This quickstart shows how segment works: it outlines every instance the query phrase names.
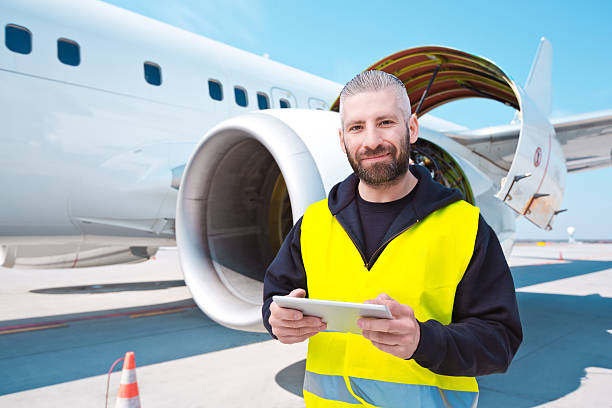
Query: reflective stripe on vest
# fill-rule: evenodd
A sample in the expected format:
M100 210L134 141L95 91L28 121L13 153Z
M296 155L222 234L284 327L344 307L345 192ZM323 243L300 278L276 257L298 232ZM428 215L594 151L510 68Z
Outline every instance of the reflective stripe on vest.
M341 376L323 375L305 371L304 390L327 401L317 404L309 403L308 406L337 406L337 402L341 402L360 406L364 405L351 392L364 401L369 405L388 408L412 406L417 407L476 407L478 400L478 392L444 390L433 386L410 384L403 384L358 378L348 377L351 390L346 385L345 378ZM305 401L308 403L308 396Z
M303 217L301 229L301 247L310 298L357 302L373 299L381 293L386 293L400 303L411 306L419 322L434 319L443 324L451 323L456 287L461 280L472 256L478 225L479 209L463 201L453 203L431 214L396 237L388 244L370 270L365 267L359 252L346 232L329 211L326 199L310 206ZM323 332L310 338L309 343L304 392L307 406L336 406L323 403L335 401L354 406L358 402L364 405L382 407L409 406L437 407L474 406L478 399L478 388L475 378L438 375L410 360L404 360L375 348L364 336L348 333Z

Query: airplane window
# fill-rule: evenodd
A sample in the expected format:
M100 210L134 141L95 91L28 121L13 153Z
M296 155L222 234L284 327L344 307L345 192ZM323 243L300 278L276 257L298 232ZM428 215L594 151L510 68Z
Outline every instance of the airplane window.
M235 99L236 103L240 106L245 107L248 105L247 95L245 89L237 86L234 87Z
M286 99L282 98L279 100L280 108L289 108L291 107L290 102Z
M258 92L257 95L258 106L261 110L270 108L269 107L269 100L268 95L262 92Z
M24 27L12 24L5 25L5 43L8 49L14 52L24 54L29 54L32 49L32 45L31 32Z
M67 65L76 66L80 65L80 49L78 44L74 41L63 38L59 38L58 41L58 59L63 63Z
M149 84L157 86L161 85L162 80L161 77L161 69L159 65L148 61L144 63L144 73L145 79Z
M208 82L209 92L210 97L214 100L221 101L223 98L222 86L220 82L215 80L210 79Z

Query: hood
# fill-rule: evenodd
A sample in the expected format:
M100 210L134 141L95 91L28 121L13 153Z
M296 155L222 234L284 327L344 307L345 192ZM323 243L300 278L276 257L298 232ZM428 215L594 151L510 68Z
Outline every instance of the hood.
M414 199L412 200L414 213L419 220L423 219L428 215L437 210L453 202L464 199L460 191L446 187L433 180L429 172L425 167L418 165L410 165L409 169L414 176L418 179L414 192ZM332 215L336 216L339 213L355 200L355 195L359 180L353 172L343 181L334 186L331 190L328 197L328 206Z

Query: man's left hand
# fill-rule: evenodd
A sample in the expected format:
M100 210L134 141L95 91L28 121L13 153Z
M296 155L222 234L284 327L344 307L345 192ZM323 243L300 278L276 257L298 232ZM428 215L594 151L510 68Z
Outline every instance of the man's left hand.
M399 303L386 294L382 293L374 299L368 300L363 303L386 305L390 311L393 317L392 319L376 318L362 318L358 320L358 325L363 331L363 336L379 349L400 358L405 359L412 357L418 345L420 337L420 327L414 315L414 311L411 307Z

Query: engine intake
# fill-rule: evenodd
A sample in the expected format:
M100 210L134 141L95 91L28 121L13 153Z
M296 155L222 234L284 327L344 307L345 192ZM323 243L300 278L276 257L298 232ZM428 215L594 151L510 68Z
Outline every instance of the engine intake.
M309 204L325 197L325 188L318 165L303 140L323 140L322 144L313 145L322 148L333 142L333 150L337 152L337 114L328 112L292 110L256 112L226 120L208 132L196 149L185 168L178 196L176 230L178 252L186 283L199 307L220 324L240 330L263 331L261 312L263 280L266 268L280 247L284 237ZM339 165L342 170L327 172L333 179L336 174L348 174L345 166ZM307 125L314 122L327 129L315 137L304 133L321 132L321 127Z

